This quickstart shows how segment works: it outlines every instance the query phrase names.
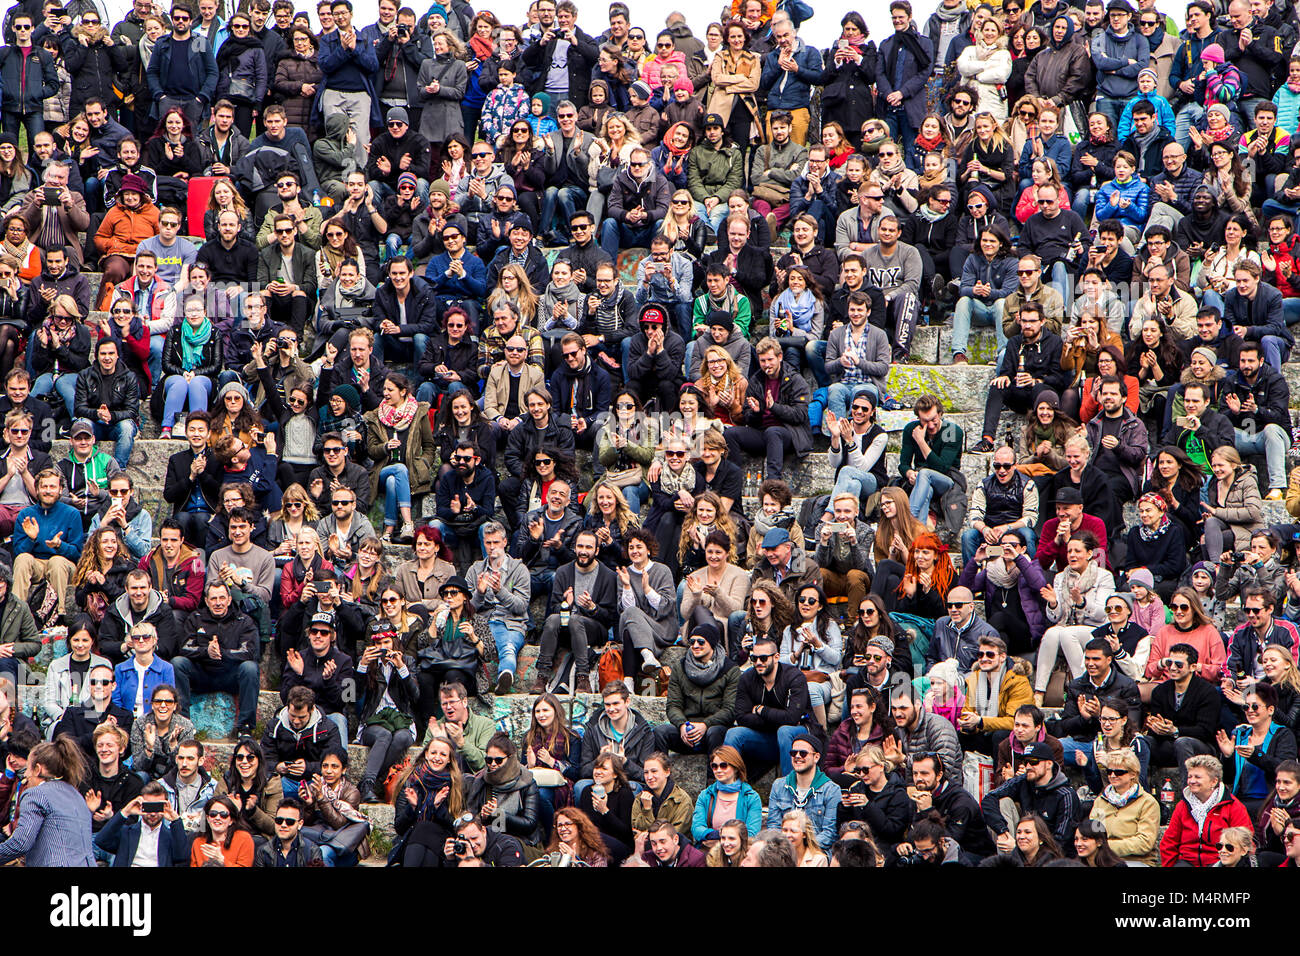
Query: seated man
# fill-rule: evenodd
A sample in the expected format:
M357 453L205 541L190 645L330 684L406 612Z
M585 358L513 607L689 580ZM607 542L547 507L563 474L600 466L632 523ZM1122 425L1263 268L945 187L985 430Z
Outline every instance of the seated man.
M820 739L805 731L794 736L790 750L791 772L773 782L768 803L766 826L770 828L778 827L786 814L796 809L805 813L816 834L816 842L824 850L829 849L837 837L837 816L843 794L840 785L829 778L819 767L824 744Z
M447 838L442 849L446 866L469 867L518 867L524 865L523 849L519 840L513 836L487 827L479 818L465 813L455 821L455 836Z
M1094 417L1086 424L1086 435L1093 454L1089 464L1103 476L1114 499L1120 503L1135 500L1142 480L1142 467L1145 462L1149 444L1146 426L1126 404L1124 382L1116 376L1107 375L1100 379L1099 396L1102 414Z
M991 475L980 482L971 494L967 518L969 527L961 533L961 548L963 565L972 560L980 544L997 545L1008 531L1018 531L1031 549L1035 540L1033 531L1039 517L1039 497L1037 483L1015 468L1016 460L1014 449L1004 444L994 452Z
M822 518L814 535L816 543L814 559L821 569L823 589L828 598L846 597L850 608L860 607L870 585L870 574L864 569L869 566L870 548L868 544L869 526L859 518L860 505L858 495L844 492L832 496L830 503L832 514Z
M557 478L548 484L544 506L526 514L517 530L512 548L513 554L529 569L531 593L539 595L549 593L556 569L574 559L573 538L582 523L582 514L571 505L571 488L567 481Z
M463 220L458 217L447 222L442 228L441 235L445 251L433 257L426 265L424 275L433 285L437 312L439 319L448 307L455 305L461 307L469 317L473 327L477 328L480 304L488 293L486 267L479 257L466 251L466 233Z
M808 415L809 389L804 377L784 363L781 345L770 335L759 341L756 347L759 371L750 377L745 399L743 423L725 429L730 460L739 461L742 451L748 454L765 453L765 476L770 479L781 479L787 454L803 458L812 448L812 438Z
M291 169L284 169L275 178L276 201L270 205L263 216L257 235L257 247L263 250L273 247L279 240L280 234L276 222L277 217L288 216L293 231L292 235L311 250L318 250L321 245L322 211L319 207L303 200L298 174Z
M735 748L741 755L751 776L756 780L775 764L779 764L782 776L794 770L790 754L795 740L814 728L820 734L820 727L813 714L806 679L798 667L779 662L779 644L774 640L760 636L751 648L750 657L753 667L741 674L736 691L736 725L726 732L724 743Z
M159 528L159 545L144 556L139 566L149 574L151 587L159 592L170 607L179 625L183 618L196 609L202 599L205 571L201 553L186 543L180 526L173 518L165 518Z
M478 346L469 327L469 320L464 311L456 307L449 307L443 317L443 330L428 337L424 348L418 358L417 371L424 380L418 387L417 400L435 404L435 397L467 389L473 397L478 391L477 370Z
M177 656L173 661L181 713L188 718L193 693L221 691L237 694L239 709L237 727L239 735L250 734L255 730L257 701L260 686L259 671L260 645L257 628L252 619L233 607L230 587L221 580L213 580L206 586L204 605L190 615L185 623L184 639Z
M1042 567L1053 574L1066 568L1066 544L1073 534L1080 531L1090 532L1098 542L1098 547L1096 559L1099 566L1107 566L1106 550L1107 542L1105 525L1100 519L1084 513L1082 497L1077 489L1066 487L1057 492L1055 508L1056 517L1050 519L1044 524L1035 557Z
M269 317L274 322L288 325L300 337L317 298L316 253L304 242L299 242L298 230L292 216L282 213L273 215L274 243L262 249L258 256L257 283L269 296Z
M1234 425L1235 447L1244 455L1264 454L1267 468L1268 493L1265 500L1278 501L1284 499L1286 487L1286 458L1290 436L1289 385L1280 371L1262 361L1262 349L1259 341L1245 341L1238 351L1238 370L1229 373L1224 383L1229 389L1223 393L1223 411Z
M144 784L137 796L118 809L96 834L94 840L96 850L112 858L114 867L159 867L188 866L190 841L179 814L168 800L166 788L160 781L152 780Z
M163 594L151 587L150 572L137 567L127 572L124 593L109 605L100 626L99 637L100 652L111 660L120 661L124 659L128 651L136 648L134 644L127 645L127 636L134 634L138 625L148 623L154 630L157 652L165 661L174 657L180 645L180 631L175 614ZM143 699L150 699L147 692Z
M921 311L919 292L923 268L920 253L916 248L900 241L901 225L896 217L888 213L880 218L877 226L878 242L869 245L861 254L867 268L866 285L880 289L886 303L885 329L890 341L894 361L901 362L910 359L910 346Z
M59 616L67 620L66 599L74 566L73 560L80 555L84 536L81 517L73 507L59 500L62 484L61 474L56 469L47 469L36 476L36 503L17 513L12 544L13 559L13 597L22 602L27 602L33 582L45 581L56 597Z
M984 635L980 637L975 667L967 674L965 704L959 717L960 739L963 749L992 756L1003 739L1010 734L1014 715L1019 707L1032 703L1032 690L1026 677L1009 669L1007 665L1007 647L1005 641L998 635Z
M641 306L638 321L641 331L623 340L624 351L623 362L624 382L647 400L657 399L662 412L676 411L678 394L683 383L683 369L686 345L681 336L669 327L667 310L658 302L649 302Z
M352 658L335 645L335 628L334 615L327 612L313 614L307 630L309 653L300 653L294 646L286 650L286 665L282 672L280 696L286 703L293 688L300 686L308 687L313 691L318 709L339 728L340 740L347 740L347 711L353 695L356 680Z
M274 812L275 836L264 843L256 851L254 867L280 868L285 867L318 867L324 865L320 846L301 833L303 825L304 804L295 796L285 796Z
M548 387L554 397L557 408L568 410L557 415L559 426L572 428L576 446L589 450L594 447L595 437L610 414L612 386L609 373L590 357L582 336L571 331L561 338L559 347L563 363L553 371Z
M496 732L496 726L491 717L470 711L468 704L468 693L464 685L455 680L440 684L438 696L443 718L430 717L427 727L428 733L445 736L456 749L458 757L470 773L476 773L485 767L485 751L489 742Z
M988 639L999 638L998 631L983 618L975 613L974 596L970 588L960 585L949 590L946 600L948 616L936 619L933 636L925 655L927 671L944 660L955 660L959 677L964 679L975 670L977 663L991 658L981 658L982 646Z
M134 483L131 477L124 471L111 476L108 481L109 504L91 519L87 534L91 534L102 526L114 527L133 558L138 560L146 554L149 549L152 536L152 518L149 513L134 496Z
M1258 342L1264 360L1280 373L1283 363L1288 361L1294 340L1285 320L1281 293L1273 286L1261 280L1262 271L1259 262L1243 258L1238 262L1233 271L1234 287L1227 292L1223 301L1224 319L1243 340Z
M912 798L918 817L936 809L942 818L947 835L959 845L962 850L977 858L993 855L994 849L979 803L962 785L958 777L953 777L939 754L933 753L920 753L913 757L911 765L912 779L916 792ZM915 847L904 844L897 851L901 857Z
M448 546L454 548L463 543L469 544L477 540L479 530L494 514L496 507L496 474L483 464L480 450L472 440L465 440L454 448L450 463L451 468L438 479L435 494L435 516L428 524L438 529Z
M52 740L65 733L75 739L88 761L94 758L93 732L101 723L112 723L130 733L134 720L134 714L130 708L119 705L112 700L116 690L113 667L105 663L94 664L92 660L86 676L90 696L83 702L76 697L66 706L48 734ZM14 739L11 733L10 742Z
M189 739L178 742L175 759L175 767L161 778L169 805L178 814L187 834L191 839L203 829L205 805L215 794L216 782L201 765L204 752L203 743L195 739Z
M983 424L982 439L971 451L988 453L994 450L993 440L1004 404L1023 414L1035 407L1038 394L1046 389L1060 393L1068 383L1068 376L1061 363L1063 345L1060 336L1044 328L1043 313L1037 303L1025 302L1020 308L1018 319L1020 333L1010 336L996 374L990 385Z
M1005 783L1021 771L1020 759L1029 744L1041 741L1050 747L1059 765L1065 766L1062 745L1060 741L1045 729L1045 718L1042 710L1031 703L1018 707L1013 717L1011 734L998 745L994 760L994 783Z
M251 537L257 515L245 508L235 508L228 516L229 545L213 551L209 556L207 582L221 581L228 587L232 601L258 621L267 624L262 630L269 636L269 607L277 576L275 560L269 551L253 543Z
M826 342L823 361L825 372L830 381L826 407L837 417L845 419L851 396L863 391L871 396L873 405L878 406L886 392L885 383L891 362L891 350L886 334L878 325L869 321L872 316L872 297L865 289L849 293L846 300L847 322L831 330ZM813 350L819 343L813 342L808 347Z
M591 715L583 736L578 770L579 780L575 787L575 801L590 782L596 759L604 753L611 753L623 758L623 769L628 779L639 785L644 784L643 764L655 751L656 730L641 713L630 706L631 693L621 681L611 681L601 688L602 706Z
M954 485L953 471L960 468L964 439L963 429L953 421L944 422L942 400L935 394L922 394L913 405L916 420L904 428L898 468L905 486L910 486L909 510L917 520L925 522L930 513L934 497L946 494Z
M1170 420L1162 440L1163 444L1175 445L1187 453L1188 457L1208 475L1209 471L1209 459L1214 450L1220 447L1235 445L1235 434L1231 421L1224 415L1210 407L1206 387L1198 382L1193 382L1183 386L1184 415Z
M587 293L578 331L587 347L612 374L621 368L624 352L623 343L631 338L638 331L637 320L638 311L634 294L619 282L615 266L611 261L602 261L595 265L591 291ZM565 255L573 255L570 249Z
M1190 294L1176 286L1172 267L1166 263L1156 263L1148 266L1144 277L1149 285L1147 292L1139 298L1134 305L1129 325L1129 335L1131 339L1140 336L1143 324L1152 317L1158 317L1178 339L1187 339L1192 336L1196 324L1197 302Z
M364 512L369 510L371 485L369 471L360 464L351 460L347 454L347 444L339 432L327 432L322 439L322 455L324 464L317 467L310 473L308 490L319 512L328 514L332 504L332 494L343 487L351 490L359 507Z
M668 214L672 185L659 169L651 162L649 149L637 147L631 151L627 164L615 175L600 236L600 246L611 259L616 259L619 249L647 245L657 232L659 225Z
M1213 755L1216 750L1214 735L1218 729L1222 698L1218 686L1196 673L1199 656L1195 646L1179 642L1170 648L1164 661L1163 671L1170 676L1152 689L1145 730L1151 745L1151 764L1161 766L1182 766L1187 758L1199 754Z
M569 687L570 693L577 693L582 680L588 678L592 694L600 692L599 677L593 665L597 658L592 649L603 647L617 620L617 579L613 571L598 560L598 540L595 530L580 530L574 535L572 545L574 561L557 567L548 590L548 605L536 667L537 673L529 693L540 694L550 689L557 651L566 645L573 655L573 677Z
M690 843L669 820L659 819L649 825L645 842L646 848L640 858L642 865L654 868L682 867L693 868L706 866L706 855Z
M374 301L374 314L376 330L379 334L376 342L378 357L387 364L412 360L420 360L437 328L437 309L433 284L425 279L413 275L414 266L408 258L397 256L388 262L388 278L376 290Z
M314 693L308 686L298 685L289 690L286 704L267 727L261 739L263 766L281 775L284 793L288 795L297 793L301 783L311 781L314 775L319 774L321 758L329 751L338 748L341 740L336 723L326 718L316 705Z
M347 567L355 558L355 554L364 539L378 537L367 516L358 511L358 495L349 487L340 487L333 491L330 498L330 512L319 520L316 529L321 539L324 558L337 567ZM256 555L261 561L262 555Z
M1095 637L1084 645L1083 663L1085 673L1069 682L1064 690L1064 705L1059 717L1048 721L1046 730L1060 740L1066 765L1077 764L1076 754L1081 751L1087 759L1092 760L1093 742L1109 728L1102 728L1101 717L1102 704L1109 699L1121 700L1127 708L1128 726L1134 728L1140 726L1141 700L1136 682L1122 673L1114 660L1114 650L1105 638Z
M92 814L92 829L97 832L106 824L116 810L129 804L141 792L142 780L124 764L129 754L129 735L121 728L109 723L104 723L96 727L92 735L97 759L90 762L90 772L81 784L86 787L85 801Z
M104 440L111 437L114 441L113 457L122 469L128 466L139 426L141 389L138 376L121 361L117 339L106 336L100 338L95 349L95 361L77 374L74 396L74 416L93 425L95 440Z
M654 731L656 748L663 751L709 754L723 744L726 734L734 722L737 690L741 672L727 656L722 641L722 632L714 623L697 623L691 629L687 654L671 667L666 706L667 723L658 725Z
M639 306L655 303L672 310L677 331L684 339L690 335L693 304L693 263L686 254L674 251L668 239L661 234L655 234L649 243L650 255L638 265L634 302Z
M489 521L482 526L480 535L485 557L471 565L465 577L473 584L472 602L476 613L487 615L489 628L497 648L498 657L495 693L504 695L514 683L518 651L524 646L531 589L530 571L523 562L506 553L506 530L499 522Z
M980 805L986 823L996 836L996 846L999 852L1009 852L1015 845L1013 830L1004 817L1000 801L1006 798L1013 803L1021 819L1032 813L1042 817L1058 843L1071 838L1074 826L1083 816L1083 809L1074 787L1057 765L1051 747L1043 742L1035 742L1026 747L1021 763L1025 770L1010 780L985 794Z

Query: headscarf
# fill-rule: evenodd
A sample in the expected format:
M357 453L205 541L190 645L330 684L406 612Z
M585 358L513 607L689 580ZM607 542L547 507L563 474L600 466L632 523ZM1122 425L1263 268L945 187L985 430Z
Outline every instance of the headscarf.
M685 171L687 156L695 139L694 132L689 123L679 122L671 125L664 133L662 137L662 145L664 149L664 165L662 171L668 177L679 176ZM672 145L674 131L680 127L685 127L690 135L687 146L680 150Z
M1048 38L1048 41L1054 49L1060 50L1063 49L1073 42L1075 30L1073 19L1067 15L1062 14L1054 19L1051 24L1052 28L1051 34ZM1066 33L1064 39L1058 44L1054 39L1054 29L1056 22L1064 21L1066 25Z
M1138 523L1139 533L1142 540L1149 542L1157 540L1169 530L1170 520L1167 513L1168 503L1162 495L1154 492L1149 492L1139 497L1138 506L1145 502L1157 507L1160 512L1160 519L1155 528L1149 528L1146 524Z
M211 337L213 329L210 321L205 315L202 324L196 328L182 318L181 327L182 367L183 371L192 371L199 366L202 360L202 354Z

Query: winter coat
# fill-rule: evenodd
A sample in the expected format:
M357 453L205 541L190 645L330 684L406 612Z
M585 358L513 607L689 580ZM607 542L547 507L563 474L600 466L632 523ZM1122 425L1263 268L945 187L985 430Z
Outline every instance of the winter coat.
M981 801L981 809L988 827L999 835L1008 832L1009 828L998 802L1003 798L1010 798L1017 806L1022 818L1033 812L1042 815L1053 835L1062 846L1071 837L1074 825L1081 817L1082 808L1075 790L1063 772L1058 769L1052 779L1044 786L1034 786L1022 773L987 793Z
M1218 479L1211 478L1208 487L1208 502L1211 507L1211 515L1229 524L1233 534L1236 550L1246 550L1249 546L1251 533L1264 527L1262 504L1254 465L1242 465L1237 468L1231 485L1224 500L1220 501Z
M1199 827L1192 815L1186 792L1180 797L1159 844L1160 865L1170 867L1181 861L1196 866L1213 866L1219 859L1216 845L1223 830L1229 827L1243 827L1253 832L1253 824L1244 805L1223 786L1218 801L1211 807Z
M1008 108L1007 97L1004 85L1010 76L1012 68L1012 60L1009 50L996 48L985 48L981 41L964 48L957 60L957 70L961 77L974 87L978 95L977 112L990 112L1000 122L1006 119Z
M538 787L531 772L521 768L521 773L502 790L487 782L485 770L465 780L466 791L465 806L467 811L479 814L489 799L495 799L498 805L495 813L484 821L487 828L512 835L525 844L536 845L541 841L542 833Z
M0 87L3 91L2 99L4 113L41 114L43 101L59 92L60 85L52 56L41 45L33 45L28 56L24 57L20 48L15 44L0 49Z
M763 57L760 81L760 93L765 93L765 103L768 110L796 110L809 108L812 88L822 86L825 81L822 58L818 50L804 43L802 39L795 37L792 55L798 69L788 72L779 66L780 52L774 49Z
M691 149L687 162L687 187L696 202L703 203L707 198L714 197L725 203L732 190L743 187L744 177L743 155L736 145L717 149L705 140Z
M206 105L213 102L218 80L218 73L213 52L207 39L198 35L193 35L189 45L187 68L189 75L199 80L198 99ZM160 101L167 92L164 86L170 74L170 68L173 51L173 37L165 34L156 41L146 72L150 95L155 102Z
M863 123L875 115L876 109L871 89L876 80L879 66L879 55L874 41L867 41L860 47L861 61L845 60L837 65L835 61L836 47L829 48L823 55L823 78L822 109L824 117L840 122L845 130L860 131Z
M233 44L239 41L232 41L232 47L223 58L218 50L218 58L224 60L219 67L215 94L219 98L228 98L235 102L260 106L266 96L269 81L266 54L256 40L249 38L249 48L234 52Z
M127 71L136 59L131 47L115 38L111 47L98 43L91 45L81 43L73 31L69 31L59 45L65 66L72 78L70 107L79 112L87 99L100 97L107 103L113 102L113 87L119 76ZM10 86L6 77L3 81L6 90Z
M1049 99L1055 106L1062 107L1084 99L1084 95L1091 85L1093 69L1086 43L1066 41L1059 49L1051 44L1040 49L1028 66L1024 79L1026 93L1040 99Z
M449 54L427 58L420 68L417 81L421 91L421 100L416 105L422 108L419 132L429 143L443 144L454 134L464 135L465 131L460 106L468 85L468 75L465 63ZM436 79L439 84L439 92L430 94L424 91Z
M741 672L729 661L723 661L721 673L708 685L700 685L690 679L686 672L683 659L675 663L671 669L667 693L666 714L669 723L679 729L688 721L701 723L707 727L730 727L734 720L737 688Z
M1160 822L1160 806L1155 797L1139 787L1131 798L1123 802L1112 802L1106 791L1099 795L1092 808L1090 818L1101 821L1105 827L1111 849L1124 860L1154 866L1160 861L1157 846Z
M619 168L610 191L606 215L611 219L624 223L628 211L634 208L644 209L649 217L643 224L661 222L668 213L672 191L672 187L661 171L652 164L645 178L639 182L633 178L629 167Z
M286 775L289 779L310 780L314 774L319 773L321 759L327 751L341 746L338 729L334 722L325 718L319 708L313 707L313 712L306 725L300 730L296 730L289 725L288 706L279 711L266 730L261 741L261 748L268 770L273 770L281 761L287 764L299 759L306 761L306 771L302 776Z
M291 52L280 60L275 70L272 87L284 108L288 125L307 129L310 125L313 95L303 95L302 87L309 84L319 87L324 75L321 70L315 52L306 57Z
M934 48L929 39L919 34L913 24L903 37L896 31L881 43L876 88L878 109L883 112L892 108L887 105L887 95L897 90L903 94L903 106L913 127L919 129L926 113L926 83L933 72Z
M1115 219L1126 225L1141 229L1146 221L1151 193L1149 187L1135 175L1126 183L1121 184L1118 180L1112 180L1102 185L1096 197L1096 214L1098 221L1105 219ZM1120 199L1128 200L1129 205L1122 207L1118 204Z

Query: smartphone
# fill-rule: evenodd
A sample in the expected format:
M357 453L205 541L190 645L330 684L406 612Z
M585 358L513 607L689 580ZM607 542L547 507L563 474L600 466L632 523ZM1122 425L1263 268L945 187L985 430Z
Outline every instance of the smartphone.
M1186 416L1180 416L1175 419L1175 425L1181 428L1190 428L1192 427L1190 418Z
M1003 554L1003 549L1002 545L999 544L995 545L987 545L985 554L989 558L1000 558Z
M832 521L827 524L827 529L833 534L843 533L848 530L849 525L845 522Z
M141 804L142 812L149 813L160 813L164 811L165 805L165 801L146 801Z

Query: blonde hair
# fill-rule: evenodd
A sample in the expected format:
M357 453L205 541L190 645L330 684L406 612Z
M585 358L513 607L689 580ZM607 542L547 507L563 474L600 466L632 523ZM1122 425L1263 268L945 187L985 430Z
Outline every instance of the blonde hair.
M784 815L782 819L782 827L787 822L794 822L799 828L804 845L801 852L812 850L818 853L823 853L817 841L817 832L809 816L803 810L792 810Z
M675 200L685 198L690 202L686 211L687 225L680 226L670 204L669 214L662 220L659 231L672 244L689 234L690 224L694 216L694 203L689 191L684 189L678 189L673 192L671 198Z
M621 531L640 526L639 516L632 510L620 488L612 482L603 478L595 483L587 493L585 498L586 510L588 515L600 514L597 498L597 492L602 489L607 489L613 493L615 500L615 522Z

